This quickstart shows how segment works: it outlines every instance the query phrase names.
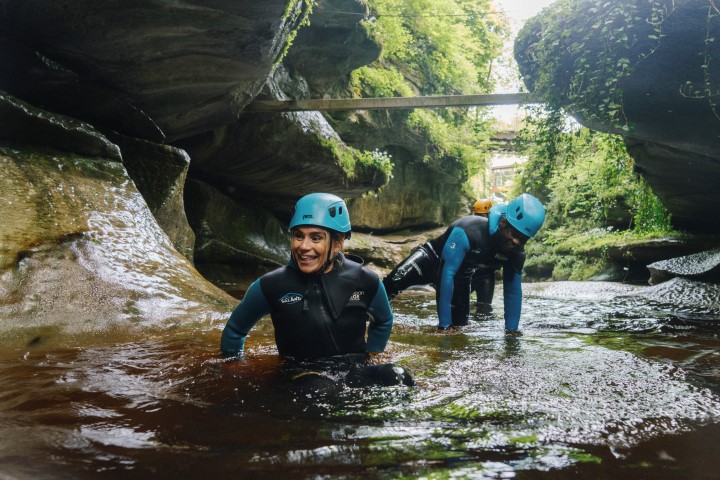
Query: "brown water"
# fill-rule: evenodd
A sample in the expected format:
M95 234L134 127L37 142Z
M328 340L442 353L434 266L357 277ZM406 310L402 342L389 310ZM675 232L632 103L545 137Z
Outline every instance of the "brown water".
M445 336L433 334L435 304L432 295L404 293L394 304L397 316L387 358L414 371L417 387L341 387L332 395L292 391L276 354L267 320L249 339L245 361L226 364L218 357L219 328L149 333L145 339L121 344L48 349L40 342L26 348L0 350L0 479L178 478L453 478L570 478L611 479L718 478L717 461L720 456L720 341L713 325L718 316L715 287L683 284L652 289L611 284L566 283L526 287L521 337L505 337L498 317L474 322L459 335ZM683 305L662 302L671 287L693 300ZM494 304L501 313L501 291Z

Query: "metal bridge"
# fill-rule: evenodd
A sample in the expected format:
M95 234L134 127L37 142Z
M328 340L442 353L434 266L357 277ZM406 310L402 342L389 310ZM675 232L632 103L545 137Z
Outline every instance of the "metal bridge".
M352 98L342 99L316 99L294 100L255 100L244 108L242 112L283 112L306 111L380 110L393 109L435 108L454 107L489 106L540 103L528 93L511 93L507 94L459 95L433 96L399 97Z

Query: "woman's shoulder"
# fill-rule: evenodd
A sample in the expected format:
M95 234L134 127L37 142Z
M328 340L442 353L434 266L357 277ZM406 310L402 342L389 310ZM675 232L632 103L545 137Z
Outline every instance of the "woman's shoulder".
M281 279L285 279L291 276L296 275L295 270L288 266L282 266L268 272L261 276L258 280L263 284Z
M343 253L344 258L344 262L351 265L356 264L360 266L364 265L364 261L360 256L348 253Z
M357 268L361 277L367 281L375 282L379 282L380 280L378 275L364 265L365 263L363 259L357 255L345 253L344 256L344 267Z

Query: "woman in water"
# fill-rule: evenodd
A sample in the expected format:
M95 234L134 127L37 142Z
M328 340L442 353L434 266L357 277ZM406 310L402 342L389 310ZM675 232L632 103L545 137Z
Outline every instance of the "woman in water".
M239 357L243 354L246 337L255 324L268 313L273 323L276 344L279 354L288 360L353 365L347 378L350 384L379 383L389 385L402 383L413 384L410 375L403 369L392 364L374 365L377 355L385 349L392 328L393 316L385 289L378 276L362 266L361 258L341 253L345 240L351 236L351 226L347 206L341 198L327 193L314 193L302 197L297 203L289 227L291 234L291 257L288 265L261 276L248 289L244 298L231 315L223 331L220 348L225 357Z

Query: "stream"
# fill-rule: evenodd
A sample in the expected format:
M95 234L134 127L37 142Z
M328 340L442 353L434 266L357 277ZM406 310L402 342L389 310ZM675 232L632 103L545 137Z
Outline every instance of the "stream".
M408 368L415 376L416 386L352 388L341 384L332 394L291 389L275 349L269 319L262 320L248 339L245 360L232 362L220 360L218 349L222 325L151 331L138 340L49 348L38 342L24 348L3 348L0 357L0 479L192 478L373 479L422 478L520 479L553 478L614 479L717 478L717 460L720 456L720 287L675 279L653 287L601 282L566 282L525 284L521 336L506 336L502 329L502 288L495 292L494 315L474 318L461 334L437 335L434 293L426 288L405 292L392 303L396 318L385 359Z

